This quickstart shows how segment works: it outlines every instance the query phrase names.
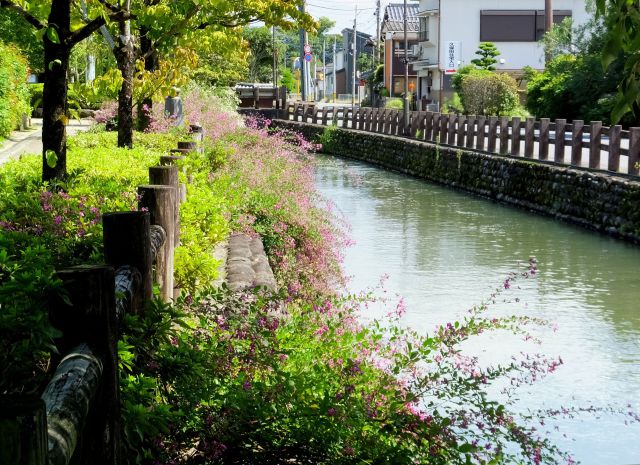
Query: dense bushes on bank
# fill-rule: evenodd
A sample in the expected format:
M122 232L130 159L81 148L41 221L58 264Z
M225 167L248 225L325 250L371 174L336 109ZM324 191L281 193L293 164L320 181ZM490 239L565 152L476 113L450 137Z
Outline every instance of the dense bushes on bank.
M6 45L0 42L0 138L5 137L20 125L22 115L31 113L29 103L30 97L27 84L28 72L26 59L21 55L17 48L11 45Z

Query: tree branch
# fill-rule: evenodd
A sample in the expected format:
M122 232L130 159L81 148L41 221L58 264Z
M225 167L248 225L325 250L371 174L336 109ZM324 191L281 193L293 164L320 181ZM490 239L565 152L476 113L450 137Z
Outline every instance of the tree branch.
M47 26L20 6L14 3L9 0L0 0L0 7L11 9L15 11L23 17L24 19L38 30L46 28Z
M78 30L69 35L65 41L66 46L72 47L76 44L87 38L96 31L106 24L106 21L103 15L94 19ZM125 20L134 18L134 15L119 10L112 14L108 15L109 19L114 20Z
M117 6L113 5L107 1L105 0L98 0L99 3L109 10L115 13L120 11L120 10Z

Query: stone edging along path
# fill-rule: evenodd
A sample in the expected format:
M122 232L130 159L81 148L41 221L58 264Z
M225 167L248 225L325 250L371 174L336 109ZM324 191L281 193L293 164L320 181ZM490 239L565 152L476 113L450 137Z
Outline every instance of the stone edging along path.
M228 238L225 277L228 287L233 291L243 291L250 290L256 287L264 287L270 291L275 291L277 286L274 275L267 258L262 241L260 237L251 237L245 234L235 233Z
M555 217L594 230L640 244L640 179L596 171L557 165L551 162L542 162L467 150L399 137L332 127L332 143L322 150L326 153L361 160L389 169L465 190L489 198ZM315 142L327 128L321 125L285 120L272 120L272 127L294 130L301 133Z

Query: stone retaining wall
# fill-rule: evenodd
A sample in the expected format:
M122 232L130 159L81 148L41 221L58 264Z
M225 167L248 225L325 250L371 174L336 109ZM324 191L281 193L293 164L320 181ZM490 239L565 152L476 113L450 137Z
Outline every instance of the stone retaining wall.
M541 162L465 150L397 137L336 128L328 129L319 125L292 121L274 120L274 126L298 131L316 142L325 130L331 131L330 143L324 146L324 152L365 161L386 168L465 190L493 199L559 218L592 229L640 244L640 179L613 175L605 172L571 168L557 165L551 162Z

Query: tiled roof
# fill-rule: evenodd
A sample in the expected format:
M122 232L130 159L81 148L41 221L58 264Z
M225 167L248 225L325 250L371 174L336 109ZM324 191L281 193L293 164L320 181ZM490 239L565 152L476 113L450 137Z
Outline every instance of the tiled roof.
M390 3L385 9L383 26L383 30L388 31L404 31L404 3ZM419 32L419 20L417 15L419 11L419 5L415 4L407 4L408 32Z

